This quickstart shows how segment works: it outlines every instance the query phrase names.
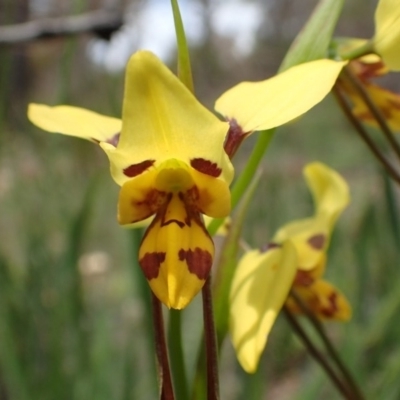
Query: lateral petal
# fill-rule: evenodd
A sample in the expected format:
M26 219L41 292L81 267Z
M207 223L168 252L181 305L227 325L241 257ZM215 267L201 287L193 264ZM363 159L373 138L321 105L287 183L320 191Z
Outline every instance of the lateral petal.
M287 70L269 79L259 82L243 82L225 92L216 102L215 109L229 120L235 119L244 132L249 132L274 128L292 120L298 117L320 102L330 91L346 62L339 62L326 59L322 59L298 65Z
M345 296L334 286L323 280L318 280L309 287L296 287L296 292L302 299L316 316L323 320L333 320L346 321L350 319L352 314L351 307ZM301 313L301 311L297 304L290 296L286 304L292 312Z
M264 253L254 250L246 253L239 262L231 287L230 298L230 330L232 341L238 360L245 371L252 374L256 371L261 354L266 344L268 335L279 312L286 299L294 278L296 270L296 255L294 247L290 242L286 242L282 248L273 248Z
M49 132L62 134L72 136L89 140L96 143L103 142L107 142L111 145L117 142L117 135L121 132L122 122L120 119L104 116L95 112L81 108L63 105L52 107L46 105L31 103L28 107L28 117L31 122L40 128Z
M191 174L195 182L197 188L198 194L196 205L199 209L200 212L214 218L222 218L229 215L231 207L231 197L229 187L225 181L221 179L216 179L192 169Z
M155 181L158 171L153 169L127 181L122 187L120 191L118 205L118 222L122 225L129 225L145 219L155 214L167 200L167 194L157 190L155 186Z

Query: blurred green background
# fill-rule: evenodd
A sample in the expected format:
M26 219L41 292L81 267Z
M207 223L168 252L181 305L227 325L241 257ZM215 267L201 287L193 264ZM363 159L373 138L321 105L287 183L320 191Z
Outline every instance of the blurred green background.
M142 232L121 229L116 222L117 187L110 177L106 158L100 148L90 143L43 132L28 123L26 113L27 103L70 104L88 108L107 115L120 116L123 93L123 70L110 71L90 56L90 48L109 45L92 32L72 37L63 37L11 45L0 43L0 400L94 399L99 400L157 399L157 386L148 289L136 262L137 244ZM368 399L400 399L400 338L399 219L399 190L385 176L368 150L351 129L332 98L328 98L304 117L280 129L263 162L263 174L246 221L243 237L252 246L262 246L284 222L312 215L312 201L300 172L306 163L319 160L336 169L345 177L351 188L352 202L337 224L329 251L327 277L344 292L353 306L353 319L347 324L329 323L326 328ZM191 46L196 91L200 100L211 108L218 95L238 81L264 79L275 72L289 45L317 2L310 0L275 0L243 1L181 0L183 19L196 10L204 32ZM221 360L221 399L340 399L336 390L294 336L285 320L279 318L273 330L258 373L247 377L239 367L229 341L225 343ZM101 8L111 8L124 14L127 35L129 25L149 27L150 18L140 19L150 9L167 1L81 1L0 0L0 26L48 17L74 15ZM252 45L245 54L235 51L235 36L219 31L218 7L236 7L238 3L253 7L260 14ZM371 37L373 31L373 14L377 1L353 0L347 2L337 30L339 36ZM184 312L184 347L189 378L193 374L201 324L201 307L198 297ZM237 172L241 170L253 145L252 138L245 142L234 160ZM175 54L172 50L165 60L175 71ZM395 76L385 83L400 89L399 79ZM172 27L172 14L164 13L164 23ZM130 49L134 52L142 42L135 38ZM238 14L234 21L239 26L245 15ZM162 28L150 24L155 33Z

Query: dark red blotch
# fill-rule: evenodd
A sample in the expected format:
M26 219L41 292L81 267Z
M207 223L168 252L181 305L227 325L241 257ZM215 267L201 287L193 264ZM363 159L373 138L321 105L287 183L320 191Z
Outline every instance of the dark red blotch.
M133 164L123 170L124 175L128 177L134 177L142 173L149 168L154 164L155 160L146 160L142 162L137 164Z
M307 241L310 246L317 250L322 250L325 244L326 238L327 237L323 234L318 234L309 238L308 241Z
M194 274L200 279L204 280L208 277L212 264L212 256L209 252L196 247L193 252L191 249L187 250L180 249L179 254L179 261L186 261L189 271Z
M217 163L212 163L211 161L203 159L204 158L195 158L190 161L192 167L198 171L205 174L213 177L217 177L221 175L222 169L218 167Z
M165 261L166 253L164 252L155 252L151 253L147 253L138 261L145 275L146 279L150 280L157 277L159 273L160 265Z

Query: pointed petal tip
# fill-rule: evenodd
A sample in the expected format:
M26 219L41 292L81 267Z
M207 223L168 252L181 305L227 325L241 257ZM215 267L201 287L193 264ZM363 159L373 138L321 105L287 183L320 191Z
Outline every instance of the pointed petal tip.
M321 59L297 65L271 78L260 82L242 82L222 94L215 104L215 109L229 120L235 119L245 132L250 132L271 129L287 123L305 113L321 101L329 93L342 69L348 61L336 61L328 59Z

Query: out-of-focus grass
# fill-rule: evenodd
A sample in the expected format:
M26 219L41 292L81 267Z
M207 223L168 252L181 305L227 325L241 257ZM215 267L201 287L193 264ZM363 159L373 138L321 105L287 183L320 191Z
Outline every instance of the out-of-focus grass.
M8 117L7 97L2 96L0 147L0 398L16 400L35 399L155 399L157 391L147 285L140 273L135 256L140 233L119 228L115 219L118 189L109 176L106 157L93 144L41 132L25 121L26 104L13 105L14 120ZM344 292L353 305L353 320L346 324L327 323L327 330L368 398L398 399L400 395L400 354L398 318L400 311L399 246L399 209L398 190L382 174L373 158L343 120L331 98L304 117L278 131L263 164L264 171L243 232L244 239L253 246L259 246L268 241L283 223L311 215L313 211L311 199L300 171L307 162L319 160L340 171L351 185L352 203L338 222L329 251L327 277ZM259 372L254 376L246 376L239 368L229 342L225 342L221 363L222 399L339 399L336 391L291 333L284 319L279 318L270 338ZM51 43L58 52L69 51L72 56L65 56L63 74L53 62L45 72L44 48L32 50L31 65L43 87L32 83L31 100L55 104L62 100L117 117L121 106L122 76L108 77L89 66L82 68L82 49L79 42L68 48ZM187 357L188 375L192 378L201 323L199 303L197 299L184 313L184 350ZM235 163L239 171L249 153L253 139L249 139L240 151ZM9 68L2 68L2 82L6 82ZM9 54L2 54L3 65L9 65Z

